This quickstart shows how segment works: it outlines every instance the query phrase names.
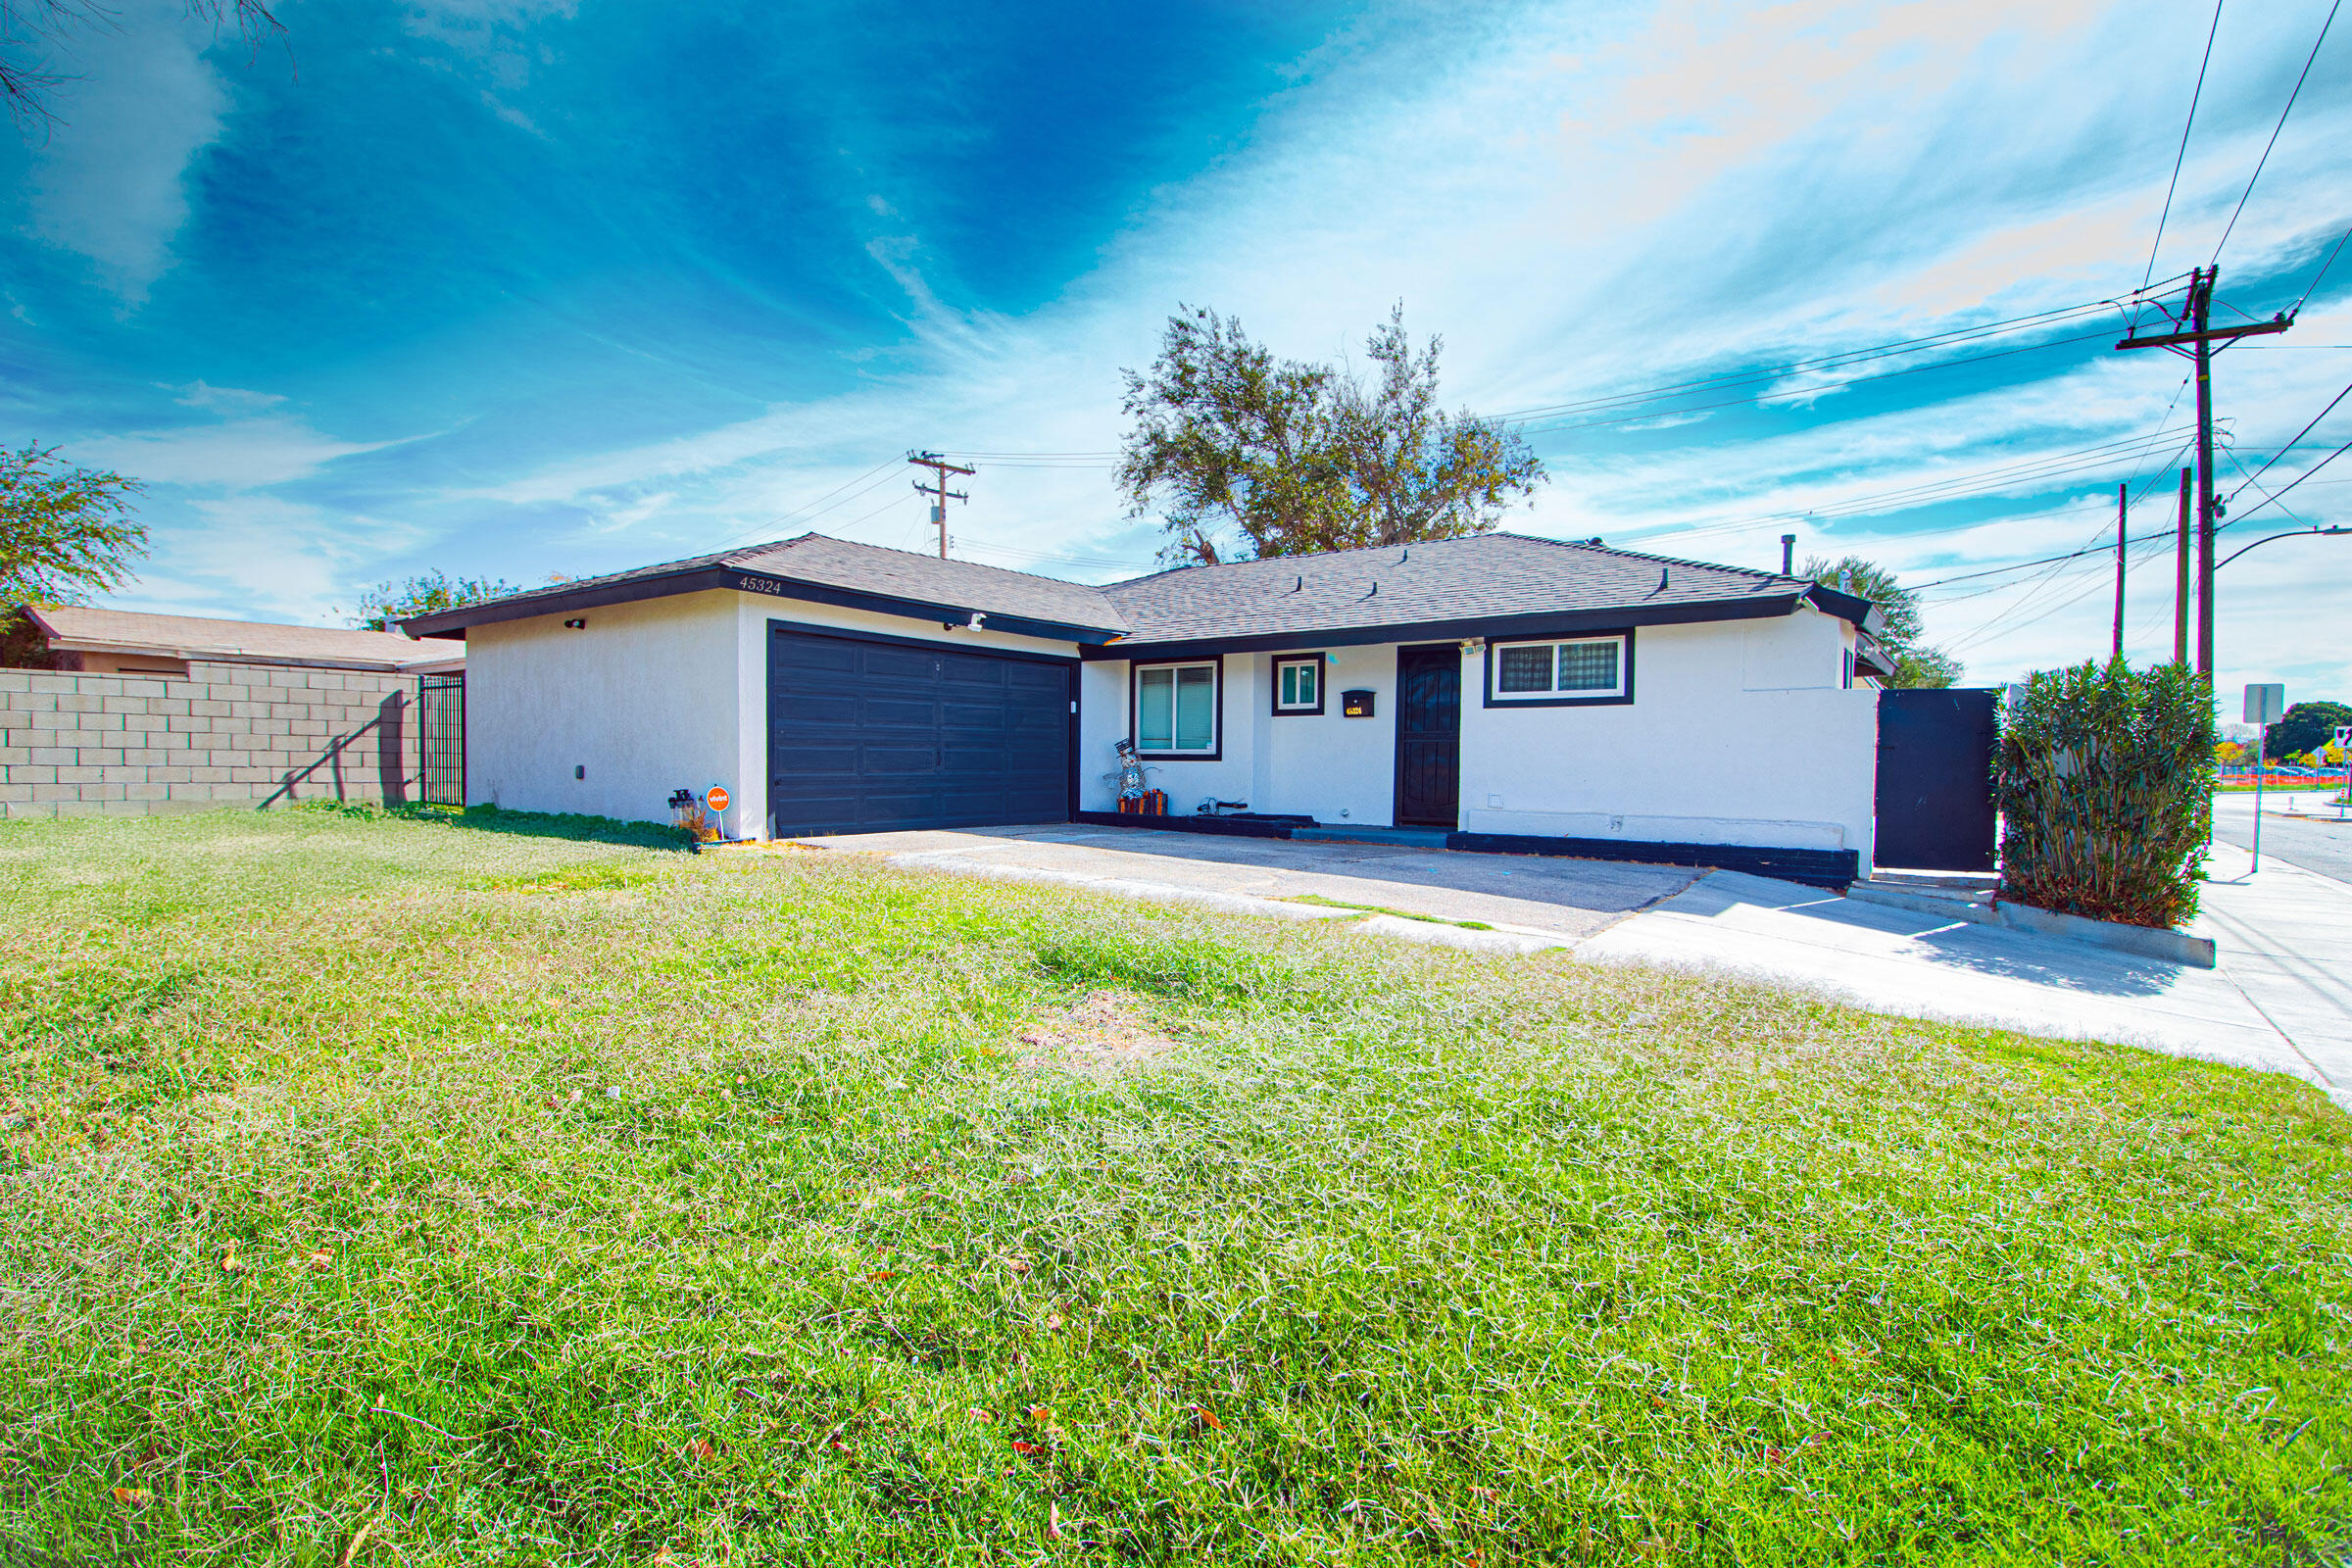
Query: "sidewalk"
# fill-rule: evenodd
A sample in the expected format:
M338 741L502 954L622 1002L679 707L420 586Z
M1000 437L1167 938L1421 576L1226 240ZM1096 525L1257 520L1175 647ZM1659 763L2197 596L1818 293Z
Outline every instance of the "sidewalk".
M2266 856L2258 873L2248 874L2248 852L2218 843L2208 863L2208 878L2192 932L2214 938L2220 948L2221 971L2316 1070L2342 1102L2352 1106L2352 885Z
M2063 1038L2106 1041L2295 1075L2323 1087L2352 1110L2352 1075L2328 1071L2251 999L2248 991L2274 992L2314 1042L2352 1021L2341 998L2304 987L2290 1005L2283 984L2237 973L2242 957L2263 941L2290 955L2283 962L2308 967L2315 944L2279 938L2300 919L2267 881L2238 895L2237 931L2197 930L2222 942L2221 968L2206 971L2004 927L1917 913L1737 873L1715 872L1686 891L1578 945L1579 958L1710 969L1815 992L1883 1012ZM2352 966L2352 942L2326 935L2315 946L2336 954L2335 967ZM2345 898L2340 914L2352 926L2352 898ZM2240 931L2274 933L2258 940Z

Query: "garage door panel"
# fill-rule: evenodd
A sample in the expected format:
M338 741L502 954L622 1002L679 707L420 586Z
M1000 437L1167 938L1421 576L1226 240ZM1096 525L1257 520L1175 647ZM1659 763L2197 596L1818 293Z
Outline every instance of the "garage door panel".
M769 732L773 826L782 834L875 831L1067 820L1071 676L1066 665L956 649L908 647L824 634L771 631Z

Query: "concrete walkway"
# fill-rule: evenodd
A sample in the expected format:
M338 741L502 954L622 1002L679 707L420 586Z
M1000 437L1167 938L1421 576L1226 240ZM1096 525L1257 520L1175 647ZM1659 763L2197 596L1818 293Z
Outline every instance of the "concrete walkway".
M1248 839L1137 829L1054 826L829 837L794 841L808 848L880 857L903 866L1196 905L1285 919L1356 919L1361 930L1493 954L1572 949L1579 959L1704 969L1815 992L1878 1011L2008 1029L2048 1038L2102 1040L2295 1074L2352 1106L2352 887L2267 858L2259 877L2244 878L2242 854L2220 848L2196 931L2220 943L2221 966L2206 971L2004 927L1917 913L1743 873L1358 844Z
M2331 1091L2350 1109L2352 1096L2252 1003L2233 970L2240 955L2225 935L2221 967L2210 971L2114 952L2090 944L1889 907L1736 873L1716 872L1687 891L1577 947L1579 958L1710 970L1815 992L1881 1012L2007 1029L2047 1038L2106 1041L2292 1074Z
M2189 929L2218 942L2222 971L2336 1094L2339 1101L2352 1108L2352 885L2266 855L2258 872L2249 873L2249 853L2219 843L2209 860L2199 916Z
M840 853L880 856L895 864L1223 907L1240 912L1290 918L1357 918L1365 908L1399 910L1422 919L1372 916L1365 925L1394 935L1478 950L1520 952L1567 946L1692 884L1701 873L1691 868L1447 852L1393 845L1220 837L1181 832L1071 825L829 836L790 842ZM1494 928L1482 933L1454 923L1466 921ZM1340 908L1299 900L1320 900L1356 908Z

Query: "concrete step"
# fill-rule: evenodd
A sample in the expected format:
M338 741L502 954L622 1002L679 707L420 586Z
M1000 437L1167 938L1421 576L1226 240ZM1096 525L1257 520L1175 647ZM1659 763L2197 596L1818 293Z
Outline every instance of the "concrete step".
M1871 879L1849 885L1845 897L1856 901L1975 923L1996 923L1990 885L1980 891L1963 888L1948 888L1885 881L1874 875Z

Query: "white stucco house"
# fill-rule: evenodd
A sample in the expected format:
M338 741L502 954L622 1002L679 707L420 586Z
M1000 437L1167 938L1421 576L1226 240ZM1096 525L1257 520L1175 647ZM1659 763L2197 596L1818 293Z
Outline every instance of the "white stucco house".
M1504 533L1171 570L1101 587L810 535L544 589L407 620L412 635L466 639L468 803L658 819L674 791L724 786L731 838L1070 821L1284 835L1339 829L1454 847L1711 863L1839 884L1871 866L1879 677L1887 674L1871 605L1801 578ZM1116 814L1115 741L1132 737L1171 804L1167 819Z

